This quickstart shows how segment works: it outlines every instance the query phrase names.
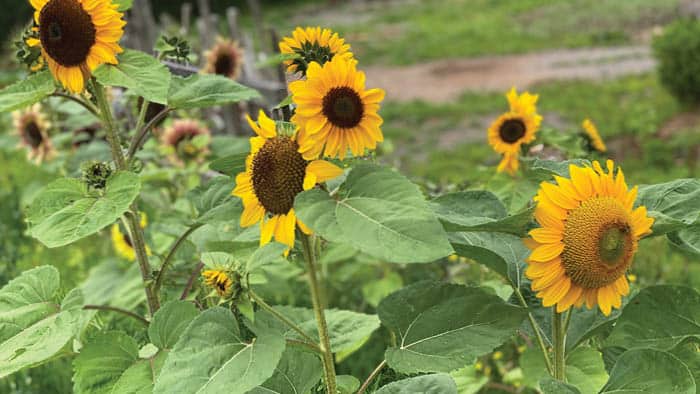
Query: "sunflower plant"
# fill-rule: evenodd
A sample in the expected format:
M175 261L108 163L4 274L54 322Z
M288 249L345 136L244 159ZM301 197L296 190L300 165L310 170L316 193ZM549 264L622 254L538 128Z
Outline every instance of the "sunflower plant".
M697 253L700 180L690 179L630 187L621 168L611 161L590 160L590 151L562 152L562 160L539 159L535 147L555 140L542 137L537 94L508 92L508 109L484 132L502 161L496 170L514 174L475 188L427 195L426 188L382 163L375 150L383 143L381 108L385 91L367 85L361 62L338 33L318 27L298 28L278 44L283 55L275 60L297 79L287 85L291 97L276 113L257 91L236 81L241 51L235 43L221 39L208 56L203 72L184 77L175 75L156 57L120 46L126 5L108 0L31 0L35 13L27 44L41 50L42 68L28 63L28 76L0 91L0 111L14 111L18 140L36 165L53 164L61 175L26 199L27 233L49 249L110 240L109 259L93 262L86 280L70 291L59 275L62 261L48 261L19 275L0 289L0 377L18 377L24 370L57 360L70 361L74 392L215 393L321 393L466 392L458 383L496 381L517 387L523 382L544 392L695 392L700 296L695 289L669 285L641 287L628 280L639 246L649 238L662 236L688 253ZM255 100L262 111L247 114L248 139L217 134L201 109ZM606 149L590 120L579 137L601 156ZM349 360L364 360L361 368L348 368Z

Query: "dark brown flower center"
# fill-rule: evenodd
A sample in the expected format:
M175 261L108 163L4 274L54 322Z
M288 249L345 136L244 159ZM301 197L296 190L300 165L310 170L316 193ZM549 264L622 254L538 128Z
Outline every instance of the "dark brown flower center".
M96 37L96 29L89 14L85 11L77 0L50 0L41 10L39 18L39 32L42 46L51 58L61 65L67 67L78 66L85 62Z
M353 88L345 87L336 87L329 90L324 97L322 103L323 113L330 122L334 125L341 128L352 128L358 125L362 119L364 112L364 108L360 96Z
M288 137L279 136L267 140L253 158L252 167L252 178L253 188L256 196L266 211L274 215L287 214L293 206L296 195L303 191L303 182L308 162L304 159L298 151L298 143Z
M219 53L216 58L214 64L214 70L215 74L225 76L230 76L234 74L234 69L236 65L235 60L230 54L224 53Z
M518 119L509 119L504 121L499 130L499 134L502 140L507 143L512 144L520 140L525 134L526 130L526 126L522 120Z
M43 136L39 127L37 123L32 120L26 124L24 132L24 136L26 143L30 145L33 148L38 148L41 144L43 140Z

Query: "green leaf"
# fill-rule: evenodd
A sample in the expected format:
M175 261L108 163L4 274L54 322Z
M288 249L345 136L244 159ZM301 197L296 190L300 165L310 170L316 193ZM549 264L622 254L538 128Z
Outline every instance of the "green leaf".
M159 374L165 359L165 353L161 352L152 358L140 360L125 370L113 386L110 394L152 394L155 377Z
M339 394L355 394L360 387L361 383L358 379L351 375L337 375L337 383Z
M681 229L667 234L668 240L674 245L683 251L697 255L700 255L700 224L695 223L693 224Z
M359 342L364 342L379 326L379 320L376 315L371 315L344 310L330 309L325 311L332 352L336 353L351 349ZM275 306L274 309L295 323L310 337L318 339L317 325L313 310L306 308L287 306ZM267 325L283 332L286 339L305 340L299 334L281 323L268 313L257 313L257 319Z
M696 394L696 384L687 366L677 358L669 353L652 349L633 349L622 354L612 369L610 375L610 379L600 393L659 393L670 394L674 393L691 394Z
M38 365L59 354L81 329L84 323L81 318L82 306L82 297L77 289L67 295L62 304L57 303L60 285L59 272L53 266L42 266L24 272L21 276L11 281L0 290L0 379L24 368Z
M463 232L459 233L450 233L449 236L450 241L457 254L470 258L477 262L486 266L510 281L512 285L519 288L522 276L525 266L525 258L529 255L530 251L524 245L521 238L510 234L487 232Z
M318 356L289 346L284 352L280 361L276 368L272 377L266 381L263 385L252 390L247 394L265 394L310 393L312 388L318 383L321 378L323 370L321 362Z
M450 375L454 380L456 384L458 392L461 394L475 394L488 382L489 378L488 376L478 373L473 364L471 365L451 372Z
M574 386L570 384L557 380L547 377L540 380L539 384L543 394L581 394L581 392Z
M441 221L447 232L475 231L503 232L521 236L525 235L528 225L532 219L534 208L527 209L513 216L508 216L506 209L493 193L486 191L463 191L443 195L431 201L431 206L436 215Z
M568 383L578 388L581 394L597 394L607 381L608 377L603 360L602 355L599 351L589 347L579 347L566 356L566 375Z
M113 386L124 372L138 360L138 346L135 340L125 333L113 331L99 334L84 347L74 361L74 392L79 393L110 393Z
M240 84L228 78L222 76L210 74L203 75L195 74L185 78L174 76L168 99L168 105L173 108L180 109L186 109L208 107L234 103L254 99L261 97L258 91Z
M160 349L171 349L177 341L186 328L199 313L194 304L185 301L175 300L164 304L154 315L151 323L148 329L149 337L152 343Z
M256 249L248 260L245 266L245 272L254 272L269 264L277 261L284 260L283 253L288 249L287 245L282 244L275 242L271 242L261 247Z
M297 215L312 229L331 241L341 240L362 251L390 262L403 263L415 263L430 262L448 255L453 252L442 227L429 208L418 187L393 170L373 165L363 164L354 168L350 173L334 199L324 192L317 189L304 192L297 196L295 206Z
M529 167L528 172L536 174L543 178L545 177L553 179L556 174L563 177L570 178L569 169L570 165L574 165L580 167L591 167L591 163L589 160L581 159L575 159L563 161L549 160L544 160L536 158Z
M387 271L384 276L380 279L366 283L362 287L362 291L363 297L367 303L376 308L382 299L403 287L403 282L402 278L398 273L391 271Z
M222 222L238 222L243 209L240 199L231 195L235 183L232 178L225 176L212 178L206 185L199 186L188 193L188 197L194 204L198 212L198 217L195 221L201 224L210 224Z
M291 94L277 104L274 108L275 109L284 108L282 107L288 106L293 104L293 97Z
M637 205L644 205L655 219L652 229L652 235L662 235L680 229L697 221L700 208L700 180L694 179L681 179L670 182L652 185L643 185L639 187Z
M264 68L268 67L277 66L283 63L284 61L297 59L301 57L301 55L294 53L279 53L268 57L262 61L256 63L254 68Z
M239 173L245 171L245 162L249 152L243 152L241 153L235 154L219 158L209 163L209 168L214 171L216 171L225 175L235 177Z
M171 75L167 67L152 56L139 51L126 49L122 54L118 55L119 64L114 65L108 64L104 64L97 68L93 74L99 83L109 86L120 86L131 90L138 95L151 102L159 103L164 105L168 103L168 94L171 81Z
M47 70L32 75L0 90L0 112L7 112L21 109L36 103L55 92L56 89L54 80L50 72Z
M28 233L50 248L63 246L95 233L113 223L126 212L140 191L140 182L137 175L129 172L117 172L108 178L103 194L99 191L88 190L86 185L77 179L69 178L59 179L49 184L30 205L27 212L27 217L30 227Z
M382 301L377 309L381 322L396 334L398 344L386 351L385 357L390 367L400 373L448 372L473 362L476 357L491 351L512 336L526 316L526 310L506 303L498 297L480 288L428 281L423 281L404 288L394 293Z
M249 341L244 339L232 313L224 308L216 307L207 310L194 319L184 332L168 356L156 382L154 393L171 393L174 387L182 394L212 392L245 393L264 383L272 376L285 348L285 340L274 332L256 329L257 337Z
M646 288L640 291L623 309L612 332L606 342L606 346L617 346L629 349L638 348L652 348L662 350L669 350L686 340L691 339L700 340L700 293L691 288L667 285L660 285Z
M129 10L132 6L133 2L133 0L115 0L114 3L118 5L117 11L122 12Z
M457 394L457 387L454 381L450 375L444 374L430 374L401 380L385 385L375 392L377 394L411 394L415 393L428 394Z

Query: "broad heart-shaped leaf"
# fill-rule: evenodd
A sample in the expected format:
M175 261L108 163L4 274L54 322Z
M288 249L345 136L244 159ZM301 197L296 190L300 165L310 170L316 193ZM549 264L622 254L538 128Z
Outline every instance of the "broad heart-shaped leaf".
M514 286L519 288L522 280L522 275L525 268L525 259L530 252L523 243L521 238L510 234L490 232L461 232L449 234L450 242L458 255L470 258L488 267L508 280Z
M259 98L260 95L258 91L240 84L228 78L222 76L211 74L195 74L185 78L174 76L168 98L168 105L173 108L180 109L186 109L206 107L228 104Z
M271 394L275 393L279 394L296 393L302 394L309 393L314 386L318 383L321 378L323 370L320 359L317 355L292 347L287 347L272 377L268 379L265 383L246 394Z
M418 187L393 170L375 165L362 164L352 170L337 194L337 199L333 199L326 193L318 189L305 192L297 196L295 206L297 214L304 223L324 237L332 241L340 240L364 252L389 262L404 263L415 263L430 262L448 255L453 251L442 227L428 206Z
M627 349L640 348L653 348L661 350L669 350L688 339L700 340L700 293L691 288L678 286L660 285L646 288L640 291L623 309L611 334L606 341L606 346L619 346Z
M182 333L191 322L199 313L194 304L185 301L175 300L162 305L162 306L154 315L151 323L148 329L149 337L152 343L160 349L169 349L173 347Z
M566 374L567 382L576 388L582 394L597 394L599 391L608 380L608 375L605 369L601 353L595 349L588 347L578 347L566 356ZM536 347L530 347L521 355L519 363L522 369L523 375L523 382L528 385L535 387L539 381L540 389L546 392L557 392L555 391L547 391L542 385L542 381L549 376L544 363L541 351Z
M611 393L633 393L696 394L696 383L687 366L677 358L669 353L652 349L634 349L621 354L611 371L609 380L603 388L600 394Z
M208 224L222 222L238 222L242 211L242 205L240 199L231 195L232 190L235 186L235 182L232 178L225 176L220 176L212 179L205 185L197 187L188 193L188 197L194 204L198 212L198 217L194 222L202 224Z
M236 320L231 312L221 307L215 307L204 312L192 321L169 354L155 385L154 393L171 393L176 388L180 394L195 393L245 393L262 384L272 376L285 348L285 341L276 331L256 330L257 337L249 341L243 338Z
M107 64L102 65L92 72L98 82L105 85L124 87L131 90L148 101L163 104L167 104L171 80L171 75L166 66L161 63L154 57L145 53L134 50L125 50L123 53L117 56L119 63L115 65Z
M63 178L50 183L33 201L27 211L27 218L30 225L29 233L50 248L63 246L95 233L114 222L125 213L140 191L140 181L138 175L128 172L118 172L108 177L103 194L99 191L88 190L86 185L76 178Z
M534 208L527 209L513 216L508 216L506 209L493 193L486 191L463 191L443 195L432 200L431 207L444 226L445 230L449 232L472 231L487 231L508 233L520 236L524 236L528 225L531 221Z
M52 266L42 266L24 272L21 276L11 281L0 290L0 379L26 367L36 366L58 354L80 330L83 322L81 318L82 298L77 290L70 292L66 297L63 304L58 303L58 294L60 286L59 272Z
M411 394L415 393L428 394L457 394L457 387L451 376L447 374L429 374L401 380L387 384L375 392L375 394Z
M21 109L36 103L51 94L56 90L54 79L49 71L47 70L32 75L0 90L0 113Z
M376 315L371 315L343 310L330 309L325 311L332 352L336 353L351 349L363 342L379 327L379 320ZM274 309L298 325L306 334L314 339L318 338L317 324L313 310L307 308L287 306L275 306ZM259 312L256 316L256 321L284 332L284 338L304 341L303 337L277 320L267 312Z
M669 242L685 252L700 255L700 223L695 223L693 224L681 229L667 234Z
M639 187L637 204L646 206L651 216L655 216L655 222L652 228L652 235L662 235L680 229L697 221L699 216L700 206L700 180L694 179L681 179L666 183L651 185L643 185Z
M583 394L580 390L571 384L567 383L547 377L539 381L540 388L543 394Z
M423 281L404 288L392 294L383 300L378 307L378 314L383 324L396 334L398 345L387 350L385 356L390 368L403 373L440 372L448 372L473 362L476 357L489 352L512 336L527 314L525 309L506 303L498 297L480 288L428 281Z

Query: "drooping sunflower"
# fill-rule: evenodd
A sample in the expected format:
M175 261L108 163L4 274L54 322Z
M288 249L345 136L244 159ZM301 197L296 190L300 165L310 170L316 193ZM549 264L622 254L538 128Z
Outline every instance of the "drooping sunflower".
M339 56L321 66L317 63L311 63L307 71L307 79L292 82L289 86L294 102L297 106L292 122L300 126L299 140L300 150L306 159L317 158L322 152L323 156L345 158L348 149L356 156L364 155L365 149L375 150L377 143L383 141L381 126L383 120L377 113L386 92L377 88L365 90L365 72L355 70L357 62Z
M202 146L194 139L198 137L206 139L202 143L208 144L208 140L210 136L210 132L208 128L197 121L192 119L177 119L168 127L167 127L161 137L162 144L171 152L171 159L178 164L184 161L198 160L203 158L207 154L208 150L206 146Z
M243 61L243 51L235 41L218 38L216 44L205 54L206 58L206 65L204 71L207 73L221 75L231 79L235 80L239 77Z
M526 276L532 280L532 288L542 300L544 307L556 305L558 312L566 311L572 306L579 307L585 303L589 309L597 305L605 315L609 315L613 307L620 308L621 298L629 293L629 285L625 275L632 262L640 238L651 233L652 218L647 216L647 210L644 206L634 207L638 187L628 189L622 170L618 168L616 173L614 163L608 159L606 172L598 162L593 162L593 167L569 166L570 178L555 177L557 184L543 182L535 198L536 203L535 218L541 227L530 231L531 238L525 243L533 250L527 261Z
M233 281L225 271L221 270L206 270L202 272L202 276L206 285L216 290L217 294L221 297L225 297L231 294L233 286Z
M55 153L48 131L50 127L50 123L46 119L41 109L39 104L35 104L23 111L16 111L12 113L15 132L20 138L20 144L28 149L28 159L33 160L37 163L41 163L42 161L51 159Z
M526 92L519 95L514 87L506 95L509 105L509 111L498 117L491 125L488 130L488 141L495 151L504 156L498 167L498 172L506 171L512 174L519 168L519 153L522 145L534 141L541 124L542 118L537 112L536 107L538 96Z
M136 261L136 254L131 237L130 236L127 231L122 229L119 223L115 223L111 228L111 236L113 245L118 255L130 261ZM141 213L141 217L140 224L141 228L146 228L148 221L145 213ZM149 256L151 253L150 248L146 244L146 252Z
M584 131L584 136L587 142L589 149L597 151L604 154L607 150L606 146L599 133L597 128L593 122L589 119L585 119L582 123L582 127Z
M247 121L258 136L250 138L251 151L246 160L246 170L236 176L236 186L232 194L242 199L244 209L240 223L242 227L248 227L260 222L261 230L260 245L268 244L274 234L275 240L292 248L294 245L296 225L306 234L312 233L296 216L293 207L295 196L301 192L313 188L317 183L321 183L339 176L343 171L332 163L322 160L307 161L299 151L298 136L296 129L291 136L278 133L276 123L261 110L256 124L249 116Z
M323 65L337 56L342 57L348 60L352 59L353 55L350 51L350 45L345 43L344 39L339 37L338 33L333 32L329 29L322 29L319 27L297 27L292 33L292 37L284 37L279 44L279 49L282 54L297 54L299 58L291 60L286 60L285 64L289 73L302 72L300 73L305 74L309 65L313 62Z
M93 70L103 63L118 64L116 55L124 50L117 44L122 36L125 23L122 19L123 14L117 11L118 5L109 0L29 0L35 10L34 20L39 30L39 37L28 40L28 45L41 47L42 55L55 79L59 80L65 88L74 93L81 93Z

